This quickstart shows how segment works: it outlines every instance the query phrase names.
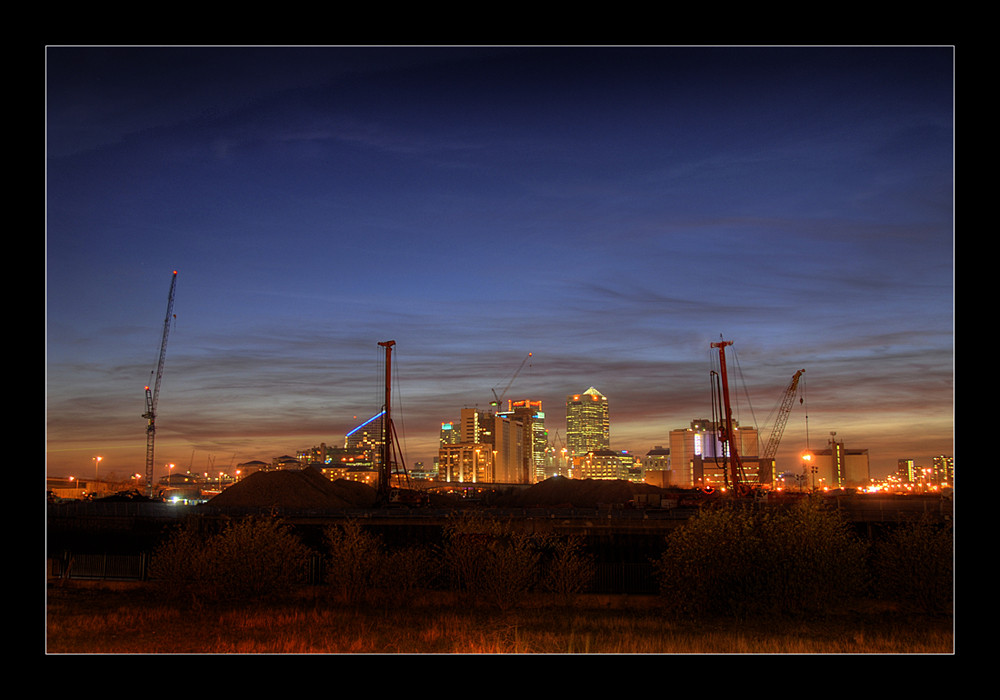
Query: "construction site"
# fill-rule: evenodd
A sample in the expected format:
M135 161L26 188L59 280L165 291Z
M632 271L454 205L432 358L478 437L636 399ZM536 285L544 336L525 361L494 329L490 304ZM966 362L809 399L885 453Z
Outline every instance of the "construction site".
M384 401L379 412L381 432L374 485L327 477L319 468L263 470L248 475L197 504L174 504L156 496L153 475L157 410L178 275L175 270L171 279L157 365L145 390L146 450L144 490L91 501L49 503L47 517L47 542L50 571L60 571L68 560L83 561L92 557L125 556L131 573L109 574L142 579L144 558L174 525L194 517L215 521L251 516L278 517L311 536L332 522L359 521L392 544L437 542L448 523L463 513L476 512L530 531L582 536L601 564L613 566L645 566L662 549L665 536L701 511L724 503L740 502L757 507L779 507L807 496L808 490L793 492L776 489L775 455L805 369L797 371L784 391L767 441L759 455L744 455L734 422L726 350L733 342L721 340L710 347L718 352L718 371L712 371L713 424L717 427L718 450L708 451L698 468L717 473L720 487L681 488L617 479L576 479L557 476L534 483L460 483L412 480L407 472L395 426L391 386L394 340L378 342L384 356ZM828 507L837 509L864 536L895 523L926 517L951 520L951 499L936 495L904 499L839 492L822 497ZM493 392L497 406L511 383L499 394Z

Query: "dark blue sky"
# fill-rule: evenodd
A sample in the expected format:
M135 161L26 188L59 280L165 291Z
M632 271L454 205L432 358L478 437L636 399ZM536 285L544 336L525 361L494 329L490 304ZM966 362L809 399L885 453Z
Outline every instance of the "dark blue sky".
M278 456L324 442L332 445L381 406L380 341L396 339L397 419L408 461L434 459L439 425L467 406L486 406L532 351L507 398L542 399L550 432L565 435L565 396L595 386L610 399L613 448L644 452L696 418L710 416L711 341L734 340L741 422L762 428L795 370L806 368L806 406L793 408L778 461L806 447L822 448L831 430L851 448L869 448L874 473L885 474L904 456L929 464L931 455L953 452L954 51L950 48L48 48L47 53L47 433L49 474L86 473L95 455L120 476L144 469L143 388L155 368L171 273L180 273L157 421L157 462L202 468Z

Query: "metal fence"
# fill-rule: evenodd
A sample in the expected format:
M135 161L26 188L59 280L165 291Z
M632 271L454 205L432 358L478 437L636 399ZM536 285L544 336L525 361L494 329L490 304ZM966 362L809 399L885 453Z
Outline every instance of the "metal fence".
M47 561L47 575L50 582L62 580L146 581L151 579L148 573L149 556L145 553L133 554L78 554L66 553L61 557L50 557ZM595 566L594 577L588 590L593 593L614 594L652 594L658 591L652 564L628 563L600 563ZM323 584L323 564L321 555L315 555L309 562L305 578L312 585Z
M48 558L48 579L113 580L135 581L147 579L147 570L148 558L146 554L83 554L67 555L61 558Z
M654 573L654 568L652 564L638 563L603 563L595 565L595 574L588 591L592 593L617 594L656 594L659 589Z

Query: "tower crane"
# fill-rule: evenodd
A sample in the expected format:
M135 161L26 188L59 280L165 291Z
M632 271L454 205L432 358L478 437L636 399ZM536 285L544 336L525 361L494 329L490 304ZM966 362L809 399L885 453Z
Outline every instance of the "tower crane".
M163 373L166 349L175 294L177 271L174 271L171 281L160 349L159 357L152 390L148 384L145 388L146 412L141 416L147 420L146 471L146 483L148 494L152 497L153 489L154 446L156 409L159 391Z
M494 396L494 401L491 405L495 406L497 410L502 410L502 401L507 392L525 365L532 356L532 352L529 352L513 375L500 395L497 395L495 388L491 389Z
M767 468L771 470L771 478L774 479L774 458L792 407L794 397L796 393L800 378L806 370L802 369L794 374L790 383L784 392L772 430L765 448L761 455L760 462L761 468Z

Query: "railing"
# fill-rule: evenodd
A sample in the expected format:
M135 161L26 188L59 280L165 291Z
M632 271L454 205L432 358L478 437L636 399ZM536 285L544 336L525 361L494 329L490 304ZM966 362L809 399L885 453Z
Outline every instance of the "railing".
M48 558L48 580L63 579L100 580L144 580L148 579L147 572L148 558L146 554L85 554L67 555L63 558Z
M151 580L148 571L148 554L67 554L62 558L49 557L47 565L49 582L64 580L145 581ZM594 577L587 592L610 594L652 594L658 591L651 564L633 563L600 563L595 566ZM305 577L310 585L319 585L323 583L323 564L321 555L315 555L310 559Z
M634 563L603 563L595 565L595 574L588 591L592 593L619 594L655 594L659 590L652 564Z

